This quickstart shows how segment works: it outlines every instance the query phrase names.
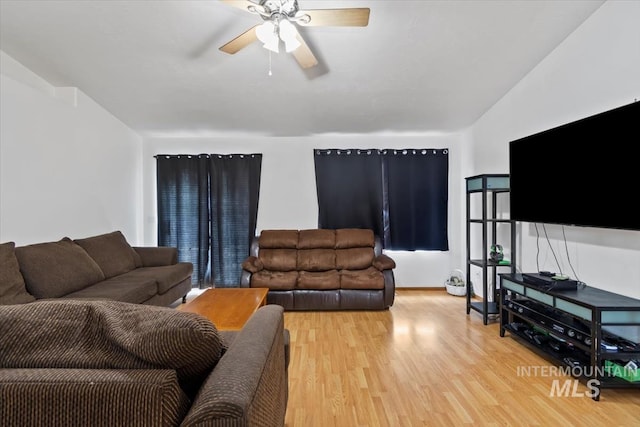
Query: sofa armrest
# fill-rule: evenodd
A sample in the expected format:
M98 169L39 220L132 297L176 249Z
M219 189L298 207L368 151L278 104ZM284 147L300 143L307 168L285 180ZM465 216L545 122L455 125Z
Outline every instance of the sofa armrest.
M252 273L255 273L260 271L264 269L264 265L261 259L257 257L253 256L250 256L244 260L241 265L242 269L248 271Z
M283 426L288 398L288 389L287 370L285 356L283 307L272 304L260 308L249 320L235 338L228 349L203 384L181 426L207 425L212 426L249 426L258 425Z
M394 274L392 269L382 270L382 272L384 279L384 303L385 307L390 307L393 305L395 297L395 279Z
M241 272L240 284L240 288L247 288L251 287L251 279L252 273L248 271L243 269Z
M395 262L392 258L385 254L379 254L374 259L372 263L373 267L382 272L384 280L384 307L390 307L393 305L395 297L395 279L393 270L396 266Z
M250 287L251 275L260 271L264 269L264 265L262 261L257 257L252 255L248 257L242 262L241 267L242 268L241 273L240 287L244 287L245 288Z
M385 254L381 254L374 258L372 264L377 270L382 271L392 269L396 267L395 261L392 258Z
M115 426L133 425L146 426L177 426L188 411L189 400L178 384L175 370L143 370L129 369L125 370L103 369L48 369L0 369L0 411L3 425L12 426L49 426L53 425L86 426L108 425Z
M163 266L176 264L178 261L178 255L177 248L173 247L133 247L134 249L139 255L141 259L143 268L144 267Z

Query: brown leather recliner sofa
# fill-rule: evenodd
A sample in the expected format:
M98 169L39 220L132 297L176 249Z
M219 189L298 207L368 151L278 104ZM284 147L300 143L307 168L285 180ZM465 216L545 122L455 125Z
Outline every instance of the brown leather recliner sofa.
M387 309L393 305L395 295L394 260L383 252L381 241L370 229L346 229L264 230L252 240L249 257L242 263L241 287L258 287L269 288L266 302L283 306L285 310L378 310Z

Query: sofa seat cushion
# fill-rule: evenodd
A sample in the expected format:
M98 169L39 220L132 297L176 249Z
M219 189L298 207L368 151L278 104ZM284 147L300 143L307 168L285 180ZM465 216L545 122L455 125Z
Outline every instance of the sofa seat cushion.
M193 264L186 262L180 262L176 264L164 266L138 268L119 276L124 280L130 279L137 280L143 279L152 280L157 284L157 293L163 294L179 283L186 279L190 278L193 271Z
M58 299L4 307L0 312L0 346L4 351L0 352L0 366L7 368L147 369L172 369L176 371L179 383L188 396L193 397L208 373L215 367L226 349L213 323L201 315L166 308L111 301L83 301Z
M331 270L329 271L315 272L303 271L299 272L296 289L314 289L321 290L340 289L340 276L337 270Z
M384 276L380 271L373 267L362 270L340 270L340 281L342 289L384 289Z
M24 279L20 271L18 261L15 255L15 242L0 243L0 305L22 304L35 301L34 297L26 291Z
M140 257L126 240L123 234L118 231L80 239L76 239L73 241L83 248L94 260L107 278L128 272L141 265Z
M125 277L125 275L120 275L105 280L89 286L80 290L66 295L61 298L70 299L104 299L138 304L142 304L156 295L158 290L158 285L156 280L152 278L138 277Z
M336 268L336 251L332 249L301 249L297 251L297 271L328 271Z
M97 264L82 247L66 237L56 242L48 242L16 247L15 251L25 283L27 291L38 299L47 298L57 298L81 289L105 279L105 275Z
M298 275L298 271L273 271L265 269L251 275L251 287L261 287L276 290L293 290L296 286Z

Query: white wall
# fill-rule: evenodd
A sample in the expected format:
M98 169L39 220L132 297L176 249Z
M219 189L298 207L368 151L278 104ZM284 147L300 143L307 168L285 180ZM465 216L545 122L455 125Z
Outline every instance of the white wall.
M398 287L442 287L452 268L463 268L463 264L456 264L464 250L463 237L464 230L457 227L464 212L461 193L463 188L461 166L462 162L461 145L463 139L462 134L429 134L419 135L340 135L287 138L242 136L214 137L148 138L144 143L145 233L145 244L157 244L156 191L156 163L153 156L157 154L196 154L263 153L257 229L304 229L317 227L317 200L315 182L313 148L448 148L450 168L449 215L449 236L450 252L388 252L396 261L395 279Z
M508 142L512 140L632 102L640 98L640 1L608 1L477 122L472 128L474 173L508 173ZM640 299L640 232L578 227L547 226L547 231L563 272L579 279L594 287L605 289ZM536 232L533 224L523 223L518 225L519 245L518 266L520 271L536 271ZM540 270L559 271L549 247L544 238L540 240ZM629 192L629 202L637 204L637 193ZM566 255L563 230L566 235L569 256ZM598 206L594 199L594 208L612 208ZM625 155L623 146L619 155Z
M142 173L142 138L76 88L55 88L0 50L0 242L14 241L19 245L57 240L65 236L79 238L120 229L132 244L140 244L142 240Z
M58 239L63 236L79 237L120 229L133 244L156 244L155 191L155 153L224 153L261 152L264 156L258 228L315 228L317 220L312 148L404 148L417 147L450 148L449 252L392 253L398 264L396 279L399 286L440 286L453 268L465 269L465 206L464 177L484 173L508 173L508 141L632 101L640 95L640 2L608 1L473 126L454 134L400 135L333 135L298 138L258 138L250 136L151 138L145 141L80 91L73 88L55 88L1 52L0 163L0 240L23 244ZM570 259L580 279L597 286L640 298L640 232L565 227ZM535 235L530 224L519 224L519 268L528 271L535 269ZM565 271L569 261L563 254L562 229L556 226L548 230ZM542 255L540 268L555 270L549 250Z

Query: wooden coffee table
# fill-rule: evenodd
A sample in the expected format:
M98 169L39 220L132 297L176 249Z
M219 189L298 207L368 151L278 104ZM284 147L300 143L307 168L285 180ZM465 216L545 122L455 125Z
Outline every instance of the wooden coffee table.
M178 310L197 313L203 315L213 322L218 330L240 330L255 311L260 307L266 305L267 288L212 288L206 290L201 294L191 301L183 305L177 307Z

